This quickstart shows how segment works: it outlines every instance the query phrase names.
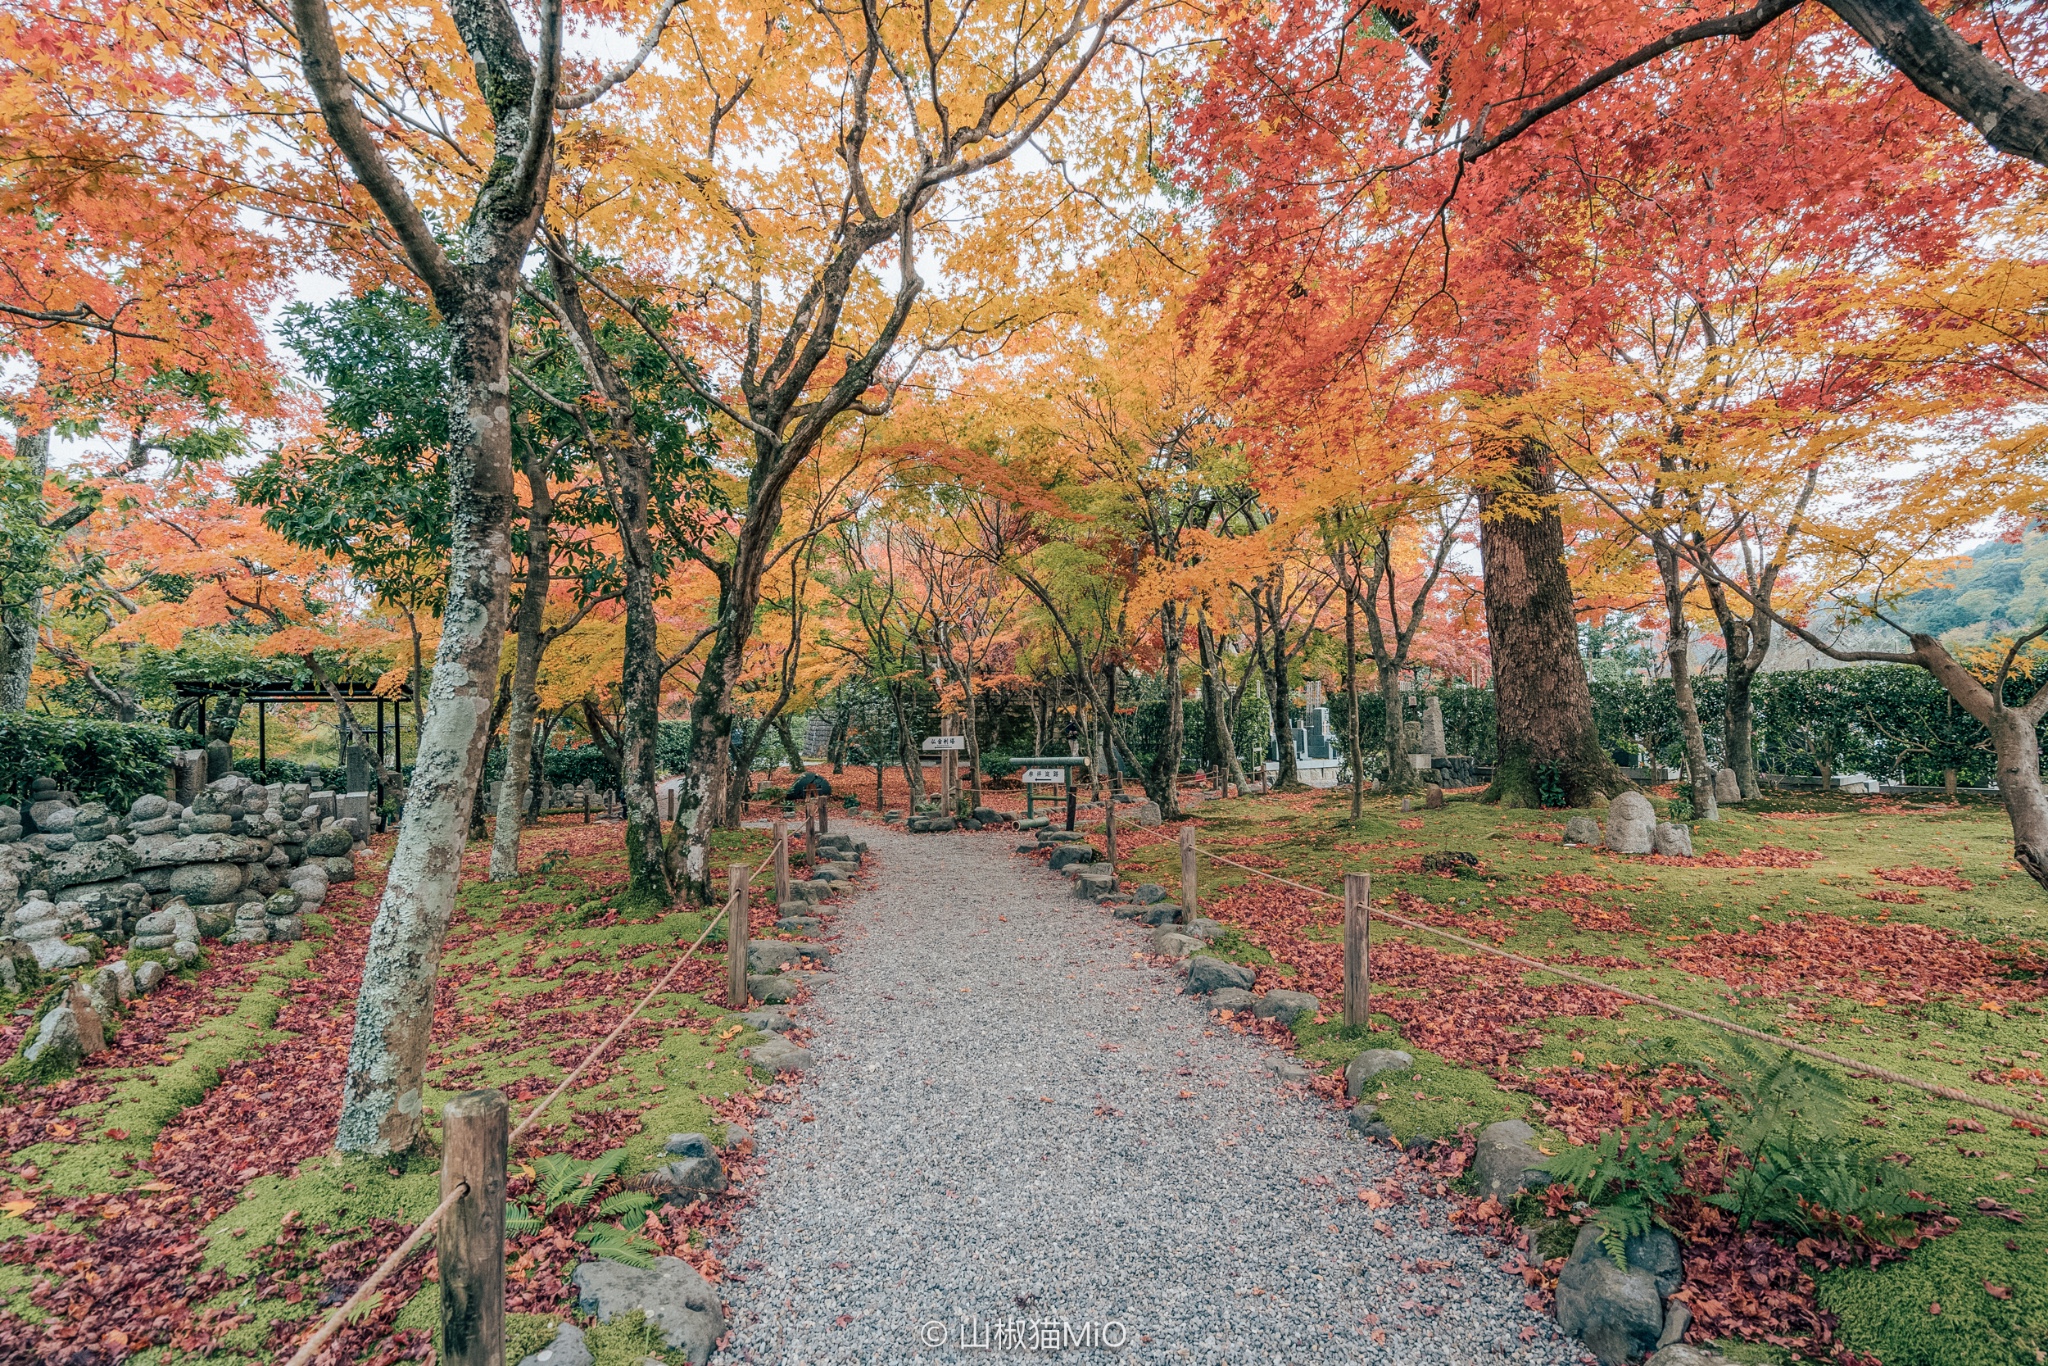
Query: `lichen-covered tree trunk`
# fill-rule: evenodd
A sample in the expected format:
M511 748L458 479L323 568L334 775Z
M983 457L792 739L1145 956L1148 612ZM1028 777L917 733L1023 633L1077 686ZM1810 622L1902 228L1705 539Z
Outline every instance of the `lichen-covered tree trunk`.
M1554 779L1568 805L1585 805L1595 793L1611 794L1621 789L1621 778L1599 742L1585 669L1579 653L1572 592L1564 561L1564 537L1547 450L1526 442L1516 450L1513 466L1480 500L1484 594L1497 712L1497 768L1484 799L1510 806L1533 807L1541 804L1540 776Z
M412 781L382 900L371 929L357 1003L337 1144L344 1152L395 1152L410 1148L422 1134L422 1089L432 1023L435 980L455 897L472 807L489 737L506 619L511 520L515 509L507 380L506 334L512 295L509 289L477 298L473 312L450 319L457 381L457 427L449 458L452 521L447 597L423 729L416 743Z

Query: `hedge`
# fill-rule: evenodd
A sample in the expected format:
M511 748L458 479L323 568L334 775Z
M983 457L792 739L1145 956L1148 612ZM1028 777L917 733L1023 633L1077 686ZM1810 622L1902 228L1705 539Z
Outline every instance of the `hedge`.
M164 726L12 712L0 714L0 790L25 800L35 778L49 776L87 800L99 800L123 812L141 795L163 793L172 752L190 737Z

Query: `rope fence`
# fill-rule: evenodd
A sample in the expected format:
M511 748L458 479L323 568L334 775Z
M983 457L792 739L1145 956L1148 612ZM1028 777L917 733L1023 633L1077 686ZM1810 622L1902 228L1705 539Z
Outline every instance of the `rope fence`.
M656 997L664 991L680 969L729 915L735 903L745 905L745 885L786 854L786 835L779 833L771 852L750 872L735 864L735 890L718 912L711 914L696 940L685 949L639 1001L530 1112L500 1145L499 1164L501 1173L504 1152L509 1152L545 1112L614 1043ZM380 1285L416 1250L450 1210L466 1199L473 1187L467 1178L450 1181L439 1204L356 1288L300 1346L287 1366L306 1366L344 1322L377 1291ZM497 1184L498 1205L497 1224L500 1235L499 1265L502 1271L502 1179ZM727 945L743 962L746 949L744 932L737 947ZM497 1333L502 1336L502 1289L500 1285ZM744 1001L734 1007L744 1009Z
M1381 908L1373 908L1371 916L1539 971L1733 1034L1757 1040L1867 1076L2013 1119L2034 1130L2048 1128L2048 1116L2019 1109L1954 1087L1928 1081L1678 1005L1565 968L1481 942ZM1342 900L1334 893L1239 863L1189 841L1187 848L1224 865L1331 900ZM1353 984L1346 982L1347 997Z

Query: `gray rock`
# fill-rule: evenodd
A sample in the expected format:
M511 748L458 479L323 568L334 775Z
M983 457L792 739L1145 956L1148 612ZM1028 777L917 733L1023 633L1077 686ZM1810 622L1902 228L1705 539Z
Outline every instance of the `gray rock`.
M1139 905L1148 906L1163 902L1167 895L1166 889L1158 884L1144 883L1135 888L1131 893L1133 902Z
M88 963L91 958L90 952L84 947L67 943L62 938L53 936L27 941L27 945L41 970L45 972L59 972Z
M1654 851L1655 811L1648 799L1638 792L1624 792L1612 800L1609 806L1605 834L1606 847L1616 852L1628 854L1646 854Z
M807 1070L815 1060L810 1050L798 1046L777 1034L762 1043L742 1050L742 1055L756 1066L772 1072Z
M163 981L167 974L163 964L154 960L142 962L135 970L135 983L136 991L141 994L148 994L154 991Z
M1286 1083L1296 1083L1308 1080L1314 1074L1311 1070L1289 1059L1283 1058L1272 1065L1272 1073L1276 1079Z
M1368 1138L1392 1140L1394 1136L1390 1126L1380 1119L1377 1107L1371 1104L1358 1104L1349 1111L1348 1128Z
M1204 917L1197 917L1182 926L1182 932L1206 942L1212 942L1223 935L1223 928L1220 922Z
M1597 846L1603 842L1603 833L1599 822L1589 816L1575 815L1567 820L1563 838L1566 844L1576 845Z
M1677 857L1692 857L1694 852L1688 827L1680 824L1664 822L1656 824L1653 834L1653 851L1659 855Z
M303 903L316 904L325 899L330 883L325 869L318 865L305 865L291 870L285 877L285 884L300 896Z
M1157 903L1135 905L1136 917L1141 923L1153 926L1161 926L1177 924L1180 917L1180 907L1176 902L1162 901Z
M174 833L180 823L178 817L164 816L155 819L139 821L131 821L128 833L135 837L156 836Z
M1161 927L1153 936L1153 947L1155 952L1174 959L1183 959L1205 947L1202 941L1170 927Z
M1691 1322L1692 1313L1687 1303L1667 1297L1665 1308L1665 1322L1658 1344L1659 1350L1682 1343L1685 1333Z
M779 1010L753 1010L740 1013L735 1017L750 1028L764 1032L786 1032L794 1027L794 1023L787 1013Z
M595 1366L595 1358L586 1343L582 1330L570 1323L562 1323L557 1326L556 1335L547 1347L522 1359L516 1366Z
M1256 972L1251 968L1206 955L1199 955L1190 959L1188 977L1184 990L1185 994L1204 994L1228 987L1249 991L1256 981Z
M1714 780L1715 796L1718 803L1734 803L1742 801L1739 779L1732 769L1724 768L1716 772Z
M227 903L237 899L244 880L243 868L233 863L193 863L176 868L172 873L168 890L193 905L213 905Z
M747 954L749 973L775 973L800 960L808 960L818 964L829 966L833 951L829 946L799 941L754 940L749 942Z
M125 843L104 839L97 841L77 844L70 849L52 854L44 865L45 889L55 892L77 885L127 879L137 867L135 855Z
M1617 1267L1600 1242L1600 1228L1590 1223L1581 1228L1571 1256L1561 1270L1556 1288L1556 1313L1560 1329L1580 1339L1605 1366L1617 1366L1654 1349L1664 1329L1663 1299L1682 1279L1675 1237L1660 1227L1627 1242L1628 1268Z
M782 916L776 922L776 928L793 933L803 933L821 928L825 922L816 917L800 915Z
M755 999L768 1004L786 1004L794 1000L800 988L799 984L786 977L778 975L750 975L748 979L749 994Z
M166 798L155 794L147 794L136 799L130 808L129 819L131 823L153 821L163 818L169 813L170 803Z
M356 874L355 861L351 855L339 855L322 859L320 864L328 874L331 883L354 881Z
M722 1163L716 1157L707 1154L686 1157L657 1169L646 1178L646 1190L664 1201L683 1203L707 1195L722 1193L728 1187L728 1178Z
M345 827L336 826L316 832L305 841L305 851L308 856L324 858L350 854L354 844L354 837Z
M1299 1018L1316 1014L1320 1009L1319 999L1311 993L1280 989L1267 992L1255 1008L1255 1015L1262 1019L1276 1019L1290 1025Z
M1104 871L1085 871L1075 878L1075 896L1089 900L1100 900L1116 891L1116 879L1113 873L1107 871L1106 866Z
M1483 1197L1490 1196L1503 1202L1519 1191L1545 1189L1551 1183L1544 1156L1534 1145L1535 1131L1522 1120L1505 1120L1486 1126L1478 1136L1472 1169L1474 1192Z
M1055 849L1051 857L1049 865L1053 871L1061 871L1071 866L1081 864L1092 864L1096 858L1096 852L1090 845L1075 843L1063 843L1060 847Z
M619 1314L640 1310L650 1324L659 1329L668 1348L686 1352L691 1366L704 1366L726 1326L716 1290L687 1261L663 1256L647 1271L601 1260L580 1264L570 1278L578 1293L578 1307L606 1324Z
M700 1133L676 1133L668 1136L663 1148L663 1154L674 1157L710 1157L715 1155L715 1150L707 1135Z
M1007 819L1004 813L992 808L982 807L975 807L971 813L972 817L981 822L985 826L999 824Z
M302 938L303 932L302 918L297 915L289 916L266 916L264 921L270 942L295 942Z
M24 1051L24 1058L32 1064L47 1056L57 1068L75 1066L85 1055L78 1017L68 1005L61 1005L44 1014L35 1037Z
M1127 817L1137 825L1145 827L1157 827L1163 823L1163 816L1159 803L1148 800L1135 804Z
M29 808L29 819L38 833L57 834L71 832L77 817L77 810L68 803L60 800L33 802Z
M1255 1009L1260 998L1248 990L1235 987L1225 987L1206 994L1204 1004L1211 1011L1229 1010L1233 1012L1250 1011Z
M296 893L290 890L275 891L267 897L263 907L265 914L278 917L295 915L299 908L299 899Z
M1345 1067L1347 1097L1355 1101L1373 1079L1384 1073L1405 1072L1414 1069L1414 1059L1406 1051L1391 1049L1368 1049L1355 1056Z
M1645 1361L1644 1366L1734 1366L1732 1359L1709 1349L1681 1343L1675 1343L1661 1348ZM1672 1306L1672 1317L1676 1317L1676 1311L1684 1307L1682 1302Z

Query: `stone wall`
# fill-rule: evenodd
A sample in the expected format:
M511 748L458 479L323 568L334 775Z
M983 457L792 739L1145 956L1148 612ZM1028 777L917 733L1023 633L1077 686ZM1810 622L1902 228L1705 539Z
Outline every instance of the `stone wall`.
M186 807L156 795L141 797L121 816L99 802L80 802L51 778L36 779L26 811L0 805L0 942L25 948L45 972L60 972L90 962L94 946L127 943L190 961L206 938L248 943L298 938L302 912L322 902L330 881L354 878L354 851L368 831L370 816L366 795L311 791L306 784L261 784L231 772L205 785Z

